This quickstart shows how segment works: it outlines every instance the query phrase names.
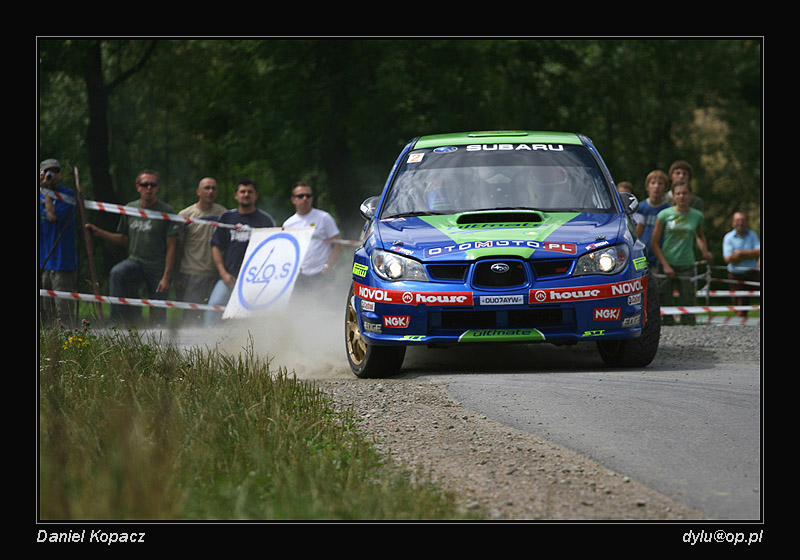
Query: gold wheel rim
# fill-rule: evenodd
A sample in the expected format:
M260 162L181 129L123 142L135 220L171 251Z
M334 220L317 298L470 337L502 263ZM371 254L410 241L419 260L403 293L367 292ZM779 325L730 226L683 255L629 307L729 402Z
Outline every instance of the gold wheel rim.
M346 335L347 351L352 362L358 366L362 363L366 355L366 345L361 339L356 310L354 310L352 297L347 306L346 329Z

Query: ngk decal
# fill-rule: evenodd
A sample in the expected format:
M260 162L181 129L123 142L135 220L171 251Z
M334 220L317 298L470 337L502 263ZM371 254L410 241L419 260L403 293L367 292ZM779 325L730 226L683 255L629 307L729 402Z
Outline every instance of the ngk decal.
M383 303L414 305L420 304L431 305L473 305L473 297L472 292L424 292L380 289L354 283L355 292L358 298L369 301Z
M618 321L621 316L621 308L595 308L594 313L594 321Z
M637 278L637 279L616 283L573 288L536 289L530 290L529 301L539 303L555 303L573 301L581 301L610 298L625 295L630 295L644 291L647 283L646 278Z
M383 316L383 323L384 327L391 328L407 328L410 323L410 316Z

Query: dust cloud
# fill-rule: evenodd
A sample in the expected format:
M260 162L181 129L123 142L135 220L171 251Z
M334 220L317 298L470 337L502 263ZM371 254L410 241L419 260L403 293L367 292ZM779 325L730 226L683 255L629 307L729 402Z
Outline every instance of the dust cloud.
M260 358L269 361L271 372L285 368L289 374L294 373L298 379L313 379L354 378L347 361L345 346L345 309L349 283L337 278L334 286L324 296L314 293L293 295L290 303L282 309L265 311L249 317L225 320L217 326L199 330L192 335L192 344L217 350L227 355L236 355L251 350ZM179 336L185 345L188 333Z

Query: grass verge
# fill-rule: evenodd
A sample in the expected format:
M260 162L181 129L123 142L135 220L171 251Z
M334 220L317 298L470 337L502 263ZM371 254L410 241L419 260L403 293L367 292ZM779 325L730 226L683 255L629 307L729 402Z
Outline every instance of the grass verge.
M49 329L39 331L39 517L43 520L433 520L461 518L453 497L429 482L412 482L403 470L383 461L350 412L337 412L320 389L282 370L274 371L248 347L235 357L210 349L183 350L142 336L135 331L98 334L86 327L77 330Z

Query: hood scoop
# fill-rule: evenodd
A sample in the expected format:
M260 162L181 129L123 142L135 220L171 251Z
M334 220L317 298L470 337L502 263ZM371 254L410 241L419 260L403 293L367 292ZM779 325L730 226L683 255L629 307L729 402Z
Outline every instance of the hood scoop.
M540 223L544 221L543 217L539 212L531 211L492 211L488 212L466 213L459 216L455 222L459 225L493 223Z

